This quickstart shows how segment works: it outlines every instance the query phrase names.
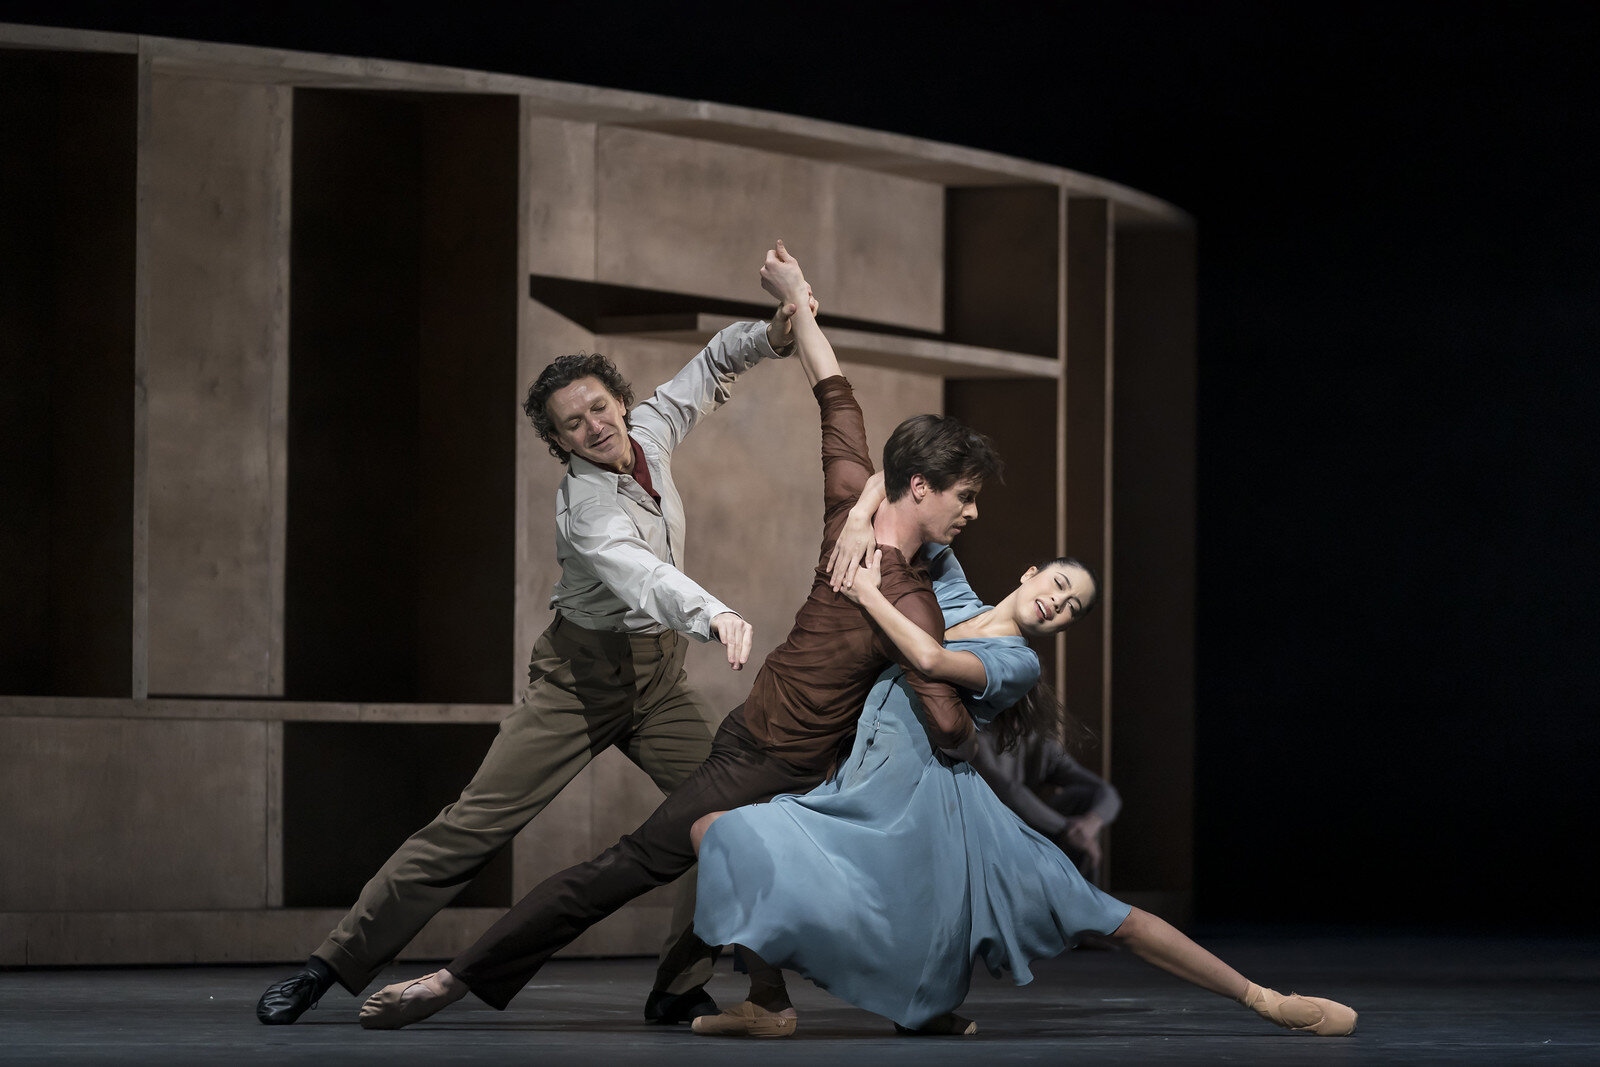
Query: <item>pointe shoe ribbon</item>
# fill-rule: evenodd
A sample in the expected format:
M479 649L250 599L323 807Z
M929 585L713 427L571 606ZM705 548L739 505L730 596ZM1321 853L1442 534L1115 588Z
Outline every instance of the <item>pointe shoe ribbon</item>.
M692 1028L696 1034L719 1036L742 1036L756 1038L780 1038L793 1036L797 1025L797 1017L792 1008L776 1014L747 1000L716 1015L705 1015L693 1019Z
M1354 1010L1345 1005L1325 998L1300 996L1296 994L1285 996L1275 991L1250 983L1241 1002L1264 1018L1286 1029L1311 1033L1320 1036L1344 1036L1354 1031L1358 1016Z
M382 988L367 999L360 1010L359 1023L365 1029L398 1029L427 1018L453 1001L437 995L422 995L403 1000L402 994L412 987L436 977L437 971L419 978L392 984Z

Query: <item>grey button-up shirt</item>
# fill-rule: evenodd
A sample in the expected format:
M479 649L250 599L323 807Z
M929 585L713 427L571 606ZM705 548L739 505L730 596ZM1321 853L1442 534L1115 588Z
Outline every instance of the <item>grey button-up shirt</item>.
M628 413L629 433L643 451L653 486L661 498L659 506L631 475L620 475L573 454L556 494L557 559L562 569L550 605L575 624L591 629L643 633L672 629L709 641L711 618L731 609L683 573L685 526L683 507L671 473L671 453L699 420L729 399L734 378L764 358L777 357L767 338L767 323L749 321L724 328L681 371Z

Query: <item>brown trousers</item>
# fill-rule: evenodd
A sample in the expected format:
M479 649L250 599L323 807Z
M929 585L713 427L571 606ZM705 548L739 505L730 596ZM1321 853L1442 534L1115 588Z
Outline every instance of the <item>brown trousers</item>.
M716 721L687 684L683 666L688 640L674 632L649 637L588 630L558 617L533 646L529 683L517 707L502 721L495 741L460 798L405 842L365 886L358 901L313 955L330 964L344 988L358 994L473 877L603 749L614 744L668 793L680 785L709 755ZM694 879L684 880L663 952L663 973L669 969L666 954L676 945L672 974L658 974L658 988L681 993L709 979L713 963L709 952L684 953L680 943L692 938Z
M686 872L695 861L689 829L700 816L770 799L780 793L806 791L823 781L822 772L791 766L766 752L730 715L718 731L709 758L661 804L643 825L596 858L553 875L533 889L470 948L447 967L485 1002L502 1010L555 952L631 899Z

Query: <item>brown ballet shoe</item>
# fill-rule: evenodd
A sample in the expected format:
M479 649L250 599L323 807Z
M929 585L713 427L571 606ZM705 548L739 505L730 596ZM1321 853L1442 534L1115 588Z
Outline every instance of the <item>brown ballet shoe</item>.
M797 1026L797 1015L792 1007L776 1013L760 1007L747 1000L716 1015L706 1015L694 1018L691 1029L697 1034L717 1036L740 1036L756 1038L784 1038L793 1036Z
M950 1012L934 1018L919 1028L908 1028L898 1023L894 1024L897 1035L906 1036L968 1036L977 1034L978 1028L976 1022L954 1013Z
M1241 1002L1264 1018L1286 1029L1311 1033L1320 1036L1342 1036L1350 1034L1355 1028L1358 1014L1349 1007L1329 999L1292 994L1285 996L1275 991L1250 983Z
M404 991L436 977L439 972L434 972L419 978L392 984L382 988L367 999L360 1010L359 1021L362 1027L368 1029L398 1029L427 1018L460 998L431 993L403 999Z

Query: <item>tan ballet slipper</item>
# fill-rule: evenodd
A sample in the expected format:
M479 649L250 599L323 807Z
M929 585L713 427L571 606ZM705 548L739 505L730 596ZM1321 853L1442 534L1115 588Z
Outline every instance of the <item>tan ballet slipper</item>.
M716 1015L706 1015L695 1018L691 1025L696 1034L718 1036L740 1036L756 1038L783 1038L792 1036L797 1026L797 1013L791 1008L774 1013L747 1000Z
M1356 1027L1357 1013L1347 1006L1325 998L1300 996L1295 994L1285 996L1273 990L1250 983L1240 1002L1271 1022L1290 1030L1307 1032L1320 1036L1342 1036L1350 1034Z
M392 984L381 989L367 999L360 1010L359 1023L365 1029L397 1029L425 1019L462 997L466 991L464 986L453 994L436 992L429 983L442 972L434 972L419 978ZM425 992L408 998L403 996L404 992L420 985Z

